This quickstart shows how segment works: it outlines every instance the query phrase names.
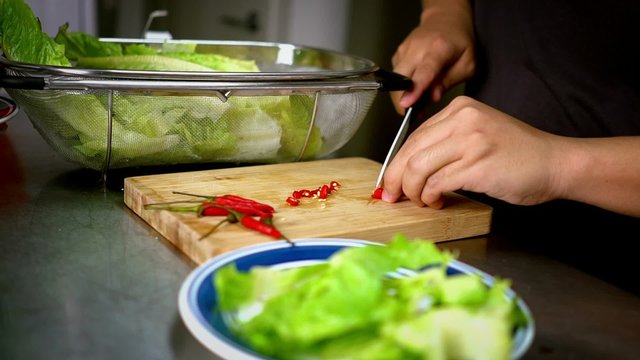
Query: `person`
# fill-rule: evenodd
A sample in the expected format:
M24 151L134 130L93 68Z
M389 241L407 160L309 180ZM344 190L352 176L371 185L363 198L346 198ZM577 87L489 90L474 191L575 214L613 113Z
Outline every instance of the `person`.
M635 24L640 17L640 3L630 0L613 0L606 3L563 0L516 1L424 0L419 24L398 47L392 59L394 71L409 77L415 82L411 90L393 95L393 102L400 113L423 97L438 102L448 90L459 84L464 86L464 94L456 97L412 132L388 167L383 180L383 201L394 202L407 198L420 206L445 207L447 192L457 191L487 202L494 207L493 228L526 237L555 251L565 243L563 254L569 254L578 263L585 264L604 254L600 251L612 237L624 242L629 233L636 237L640 228L640 58L633 50L636 42Z

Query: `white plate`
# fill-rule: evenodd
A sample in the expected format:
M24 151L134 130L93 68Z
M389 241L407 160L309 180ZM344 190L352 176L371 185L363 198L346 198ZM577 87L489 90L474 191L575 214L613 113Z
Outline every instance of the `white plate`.
M217 270L231 263L235 263L239 270L245 271L254 266L275 266L285 268L304 266L325 260L338 250L348 247L383 244L359 240L318 238L297 240L295 248L283 240L242 248L213 258L196 268L186 279L181 287L178 298L179 312L187 328L205 347L222 358L237 360L252 360L267 359L241 343L229 330L216 308L216 294L212 280ZM530 310L522 299L518 298L517 304L527 318L528 326L515 330L511 359L518 359L523 356L530 346L534 336L534 323ZM494 281L493 277L467 264L454 260L449 264L448 273L473 273L482 276L486 284L491 285ZM510 290L506 295L512 298L517 295Z

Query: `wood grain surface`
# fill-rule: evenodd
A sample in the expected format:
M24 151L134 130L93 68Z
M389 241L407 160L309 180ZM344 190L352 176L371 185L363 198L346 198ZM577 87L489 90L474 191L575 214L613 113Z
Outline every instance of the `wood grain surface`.
M401 232L412 238L418 237L438 242L487 234L490 230L492 208L486 205L454 193L447 194L446 207L440 210L417 206L409 201L403 201L393 204L373 199L371 195L381 164L368 159L356 157L291 163L260 165L188 172L149 175L126 178L124 182L124 200L126 205L197 264L201 263L214 256L245 246L277 240L247 229L238 224L224 224L208 236L202 239L222 218L218 217L199 217L192 213L180 213L163 210L144 210L144 204L189 200L196 198L173 193L178 192L205 195L235 194L269 204L276 209L274 223L288 239L317 238L344 238L386 242L396 233ZM338 181L342 186L326 200L308 199L295 207L288 205L285 200L296 189L314 189L333 180Z

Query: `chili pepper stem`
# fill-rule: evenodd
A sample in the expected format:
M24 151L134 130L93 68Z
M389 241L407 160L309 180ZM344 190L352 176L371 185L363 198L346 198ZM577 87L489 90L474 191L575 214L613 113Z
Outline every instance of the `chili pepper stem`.
M197 200L178 200L174 201L171 201L163 202L144 204L145 209L152 209L163 206L184 203L201 203L201 201ZM165 208L161 208L159 209L163 209Z
M145 205L145 209L167 210L175 212L193 212L197 211L200 205L188 206L171 206L173 204L163 204L157 203L159 204L149 204ZM175 203L179 203L181 202L177 202Z
M281 239L285 240L285 241L291 245L291 247L295 247L296 245L296 244L285 236L283 235L281 235Z
M211 196L203 195L189 193L177 191L174 191L171 193L176 194L188 196L197 197L208 199L211 199L215 197Z
M222 225L225 223L229 222L229 220L230 219L226 218L217 223L217 224L213 226L213 228L199 238L198 241L200 241L209 236L214 232Z

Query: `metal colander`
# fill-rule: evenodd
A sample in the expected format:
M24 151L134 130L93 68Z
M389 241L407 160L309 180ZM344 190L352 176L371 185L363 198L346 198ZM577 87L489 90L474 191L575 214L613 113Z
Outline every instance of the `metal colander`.
M378 91L408 89L412 81L402 76L381 70L371 61L346 54L285 44L254 42L204 41L172 41L197 43L196 52L213 53L257 62L260 72L180 72L113 70L93 70L35 65L12 62L0 57L0 64L4 69L0 75L0 83L22 109L45 140L66 159L97 170L143 166L217 162L265 163L288 162L324 157L339 149L352 137L363 121ZM101 39L124 44L143 43L149 46L161 46L164 42L134 39Z

